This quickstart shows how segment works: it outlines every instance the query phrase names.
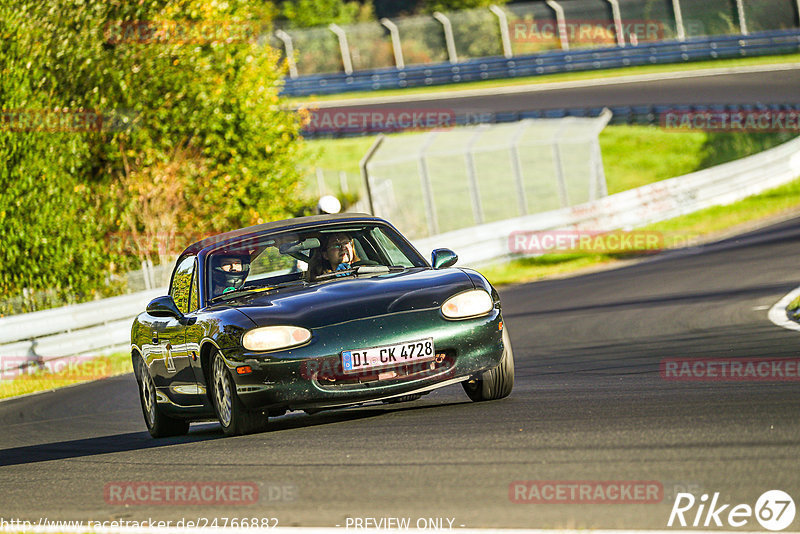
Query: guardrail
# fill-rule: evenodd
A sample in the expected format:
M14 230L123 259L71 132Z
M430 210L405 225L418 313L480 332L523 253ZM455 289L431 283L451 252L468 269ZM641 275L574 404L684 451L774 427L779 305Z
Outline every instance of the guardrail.
M286 79L283 94L296 97L301 96L428 86L495 79L516 78L558 73L608 69L635 66L794 53L800 51L800 30L782 30L740 35L717 36L683 41L663 42L633 46L546 52L513 58L495 57L452 63L407 67L402 69L390 68L298 77Z
M448 247L458 252L460 265L479 265L488 261L512 257L509 241L512 232L572 229L607 231L615 229L640 226L681 215L712 206L730 203L791 181L800 175L800 137L783 145L750 157L684 176L666 180L572 207L473 227L414 241L415 246L423 253L428 253L435 248ZM26 314L0 318L0 357L25 357L28 361L41 362L71 356L128 350L131 321L155 297L165 293L164 288L139 293Z
M639 227L714 206L728 204L784 184L800 177L800 137L789 142L756 155L701 171L651 184L605 197L596 201L558 210L486 224L415 241L415 246L423 252L442 247L451 248L459 254L459 264L476 265L495 260L515 257L508 242L513 232L532 232L554 230L608 231L622 228Z
M23 360L39 363L69 356L127 351L130 346L130 334L133 318L140 313L153 298L166 293L166 289L157 289L138 293L19 315L0 318L0 357L18 363Z
M773 112L800 112L800 93L798 93L798 101L794 103L768 104L757 103L753 104L725 104L703 105L668 104L629 106L616 106L569 108L537 109L518 111L457 114L452 117L452 126L470 126L480 124L496 124L517 122L528 119L559 119L567 117L590 118L599 117L606 108L613 114L608 124L615 125L661 125L664 114L672 112L685 113L730 113L730 114L766 111ZM366 128L356 131L346 125L339 127L332 125L324 131L307 130L302 133L305 139L351 137L374 135L380 130ZM399 127L385 129L379 133L395 133L405 131Z

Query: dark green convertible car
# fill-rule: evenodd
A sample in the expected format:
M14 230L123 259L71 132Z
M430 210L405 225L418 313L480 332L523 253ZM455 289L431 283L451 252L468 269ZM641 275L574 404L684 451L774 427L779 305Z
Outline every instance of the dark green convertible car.
M188 247L178 258L167 296L155 298L133 322L131 337L132 360L147 428L153 437L186 434L190 422L217 419L226 435L244 434L264 429L268 418L294 409L309 412L374 402L411 401L435 389L460 382L472 401L499 399L510 395L514 380L514 362L497 292L479 272L454 266L458 257L448 249L433 250L430 264L390 223L369 215L347 214L308 217L264 224L207 238Z

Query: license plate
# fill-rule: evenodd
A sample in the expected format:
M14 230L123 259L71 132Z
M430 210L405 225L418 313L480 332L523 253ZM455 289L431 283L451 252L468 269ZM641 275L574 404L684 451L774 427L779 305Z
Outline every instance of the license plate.
M425 339L390 345L354 350L342 351L342 361L344 373L352 373L370 370L401 366L408 363L434 360L435 356L433 338L425 338Z

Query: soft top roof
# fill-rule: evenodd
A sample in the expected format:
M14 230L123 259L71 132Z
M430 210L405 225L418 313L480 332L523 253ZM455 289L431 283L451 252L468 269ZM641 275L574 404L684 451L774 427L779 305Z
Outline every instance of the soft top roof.
M323 215L297 218L275 221L240 229L208 237L189 246L180 254L180 258L190 255L195 255L209 246L223 243L230 240L242 237L254 236L269 231L278 231L317 224L324 225L338 222L363 221L377 221L386 222L381 219L368 214L354 213L343 213L345 214Z

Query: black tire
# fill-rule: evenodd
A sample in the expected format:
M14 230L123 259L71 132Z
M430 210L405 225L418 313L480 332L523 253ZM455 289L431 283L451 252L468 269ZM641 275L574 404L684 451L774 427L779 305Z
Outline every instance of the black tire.
M228 436L240 435L252 433L266 428L268 417L265 413L248 410L241 401L236 391L235 384L221 354L217 351L211 358L212 366L210 372L211 393L215 411L224 433Z
M157 401L155 385L143 358L138 358L139 369L138 376L139 394L145 422L149 432L153 438L158 438L184 435L188 433L190 423L187 421L171 417L164 414L159 407Z
M513 352L506 327L503 333L503 355L498 366L462 383L463 388L470 399L475 402L500 399L508 396L513 389L515 372L514 365Z

